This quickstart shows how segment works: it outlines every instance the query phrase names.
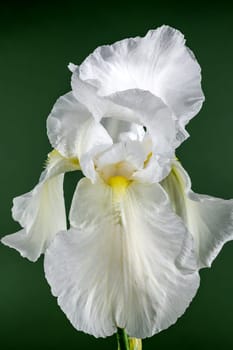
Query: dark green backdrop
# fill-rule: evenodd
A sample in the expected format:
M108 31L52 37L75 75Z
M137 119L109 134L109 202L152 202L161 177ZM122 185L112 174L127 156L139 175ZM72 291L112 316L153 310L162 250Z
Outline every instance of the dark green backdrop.
M204 3L185 3L149 2L133 3L109 2L105 4L93 1L84 4L67 1L48 6L44 5L9 4L0 6L0 88L1 138L0 225L1 236L7 233L15 232L19 227L11 218L12 198L31 189L37 181L50 146L46 136L46 118L55 100L70 89L70 74L66 67L70 61L79 64L98 45L112 42L129 36L144 35L148 29L154 28L164 23L176 27L185 33L189 47L194 51L202 67L203 73L203 87L206 97L206 101L202 110L188 127L191 137L179 148L178 155L192 177L193 187L196 191L226 198L233 198L233 164L232 160L233 100L233 11L222 2L218 5L204 6ZM115 349L115 338L97 339L77 331L71 326L51 295L43 273L43 258L34 264L24 259L15 251L0 245L0 345L1 349L90 349ZM201 286L195 299L185 314L174 326L144 342L144 349L195 349L199 348L228 349L233 348L233 243L228 243L214 263L212 268L201 271ZM77 181L77 174L68 174L65 186L69 199Z

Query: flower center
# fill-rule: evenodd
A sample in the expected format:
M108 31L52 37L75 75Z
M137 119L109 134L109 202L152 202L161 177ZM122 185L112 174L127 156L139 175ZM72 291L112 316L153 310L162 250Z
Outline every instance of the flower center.
M130 182L132 181L123 176L113 176L108 179L108 185L112 187L113 195L115 200L119 201L124 195L128 186L129 186Z
M125 179L126 181L130 181L127 179L131 178L132 175L135 170L134 166L128 162L124 161L119 161L121 162L106 165L100 168L97 168L97 170L106 183L110 185L111 180L110 179L118 178ZM123 179L121 182L123 183Z

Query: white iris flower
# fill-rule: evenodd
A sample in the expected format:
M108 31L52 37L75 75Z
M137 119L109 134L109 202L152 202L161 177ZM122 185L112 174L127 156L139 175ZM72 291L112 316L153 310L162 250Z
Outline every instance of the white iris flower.
M45 269L46 277L59 304L75 328L98 337L110 336L122 327L130 337L141 338L148 337L170 326L182 315L194 296L199 286L199 268L210 265L226 241L232 239L233 225L233 202L192 193L189 177L175 157L175 150L188 136L185 126L200 110L204 98L201 88L200 68L192 52L187 48L182 33L166 26L151 31L143 38L126 39L109 46L99 47L78 67L70 63L72 73L72 91L58 99L48 119L47 126L49 139L55 150L50 153L46 168L41 177L38 185L30 192L14 200L13 217L24 227L21 231L3 238L3 243L18 250L23 255L34 262L45 251ZM65 172L80 169L85 176L78 184L73 198L69 216L70 228L67 230L63 193L63 177Z

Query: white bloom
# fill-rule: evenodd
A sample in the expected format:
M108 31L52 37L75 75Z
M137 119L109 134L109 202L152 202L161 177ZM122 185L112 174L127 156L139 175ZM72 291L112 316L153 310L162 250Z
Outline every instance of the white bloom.
M198 267L209 266L225 241L232 239L232 202L198 195L191 192L189 178L179 163L175 161L175 150L188 135L184 126L198 113L204 99L200 83L201 79L200 68L192 53L185 45L183 34L169 27L163 26L141 38L127 39L111 45L98 48L79 66L69 65L72 72L72 91L58 99L47 121L48 138L55 150L50 156L48 164L38 184L30 193L14 199L13 216L25 228L18 233L4 237L3 243L17 249L23 255L34 261L45 251L45 273L53 293L58 299L59 305L76 328L99 337L110 336L119 328L124 328L131 337L142 338L150 336L170 326L182 315L194 296L199 285ZM85 176L78 184L73 198L69 216L70 228L67 232L62 184L64 172L80 169Z

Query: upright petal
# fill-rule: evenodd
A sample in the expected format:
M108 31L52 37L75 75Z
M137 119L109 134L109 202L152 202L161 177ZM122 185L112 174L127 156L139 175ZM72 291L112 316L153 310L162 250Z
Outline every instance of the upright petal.
M69 158L74 157L81 159L82 156L94 147L105 144L108 145L113 143L111 138L103 126L97 121L83 104L82 104L74 97L72 92L70 92L59 98L55 104L50 115L49 116L47 122L48 137L53 147L57 149L62 155Z
M143 181L156 182L160 181L169 174L171 162L174 157L174 152L184 138L180 138L180 133L178 132L177 125L172 116L171 110L163 103L161 99L153 95L148 91L135 89L116 93L108 97L112 101L116 104L133 111L133 115L138 118L138 123L146 127L147 135L152 142L151 150L152 156L148 165L147 169L144 169L137 174L137 178Z
M173 111L176 117L180 119L182 125L186 124L191 118L197 114L200 109L203 102L204 98L201 88L201 78L200 67L193 54L185 45L184 37L181 32L168 26L162 26L155 30L150 30L144 38L139 37L127 39L117 42L112 45L105 45L97 48L79 67L81 79L89 82L98 89L100 95L108 95L116 92L134 88L146 90L161 98Z
M169 195L172 204L176 212L182 219L193 236L195 244L195 249L200 268L206 267L210 267L213 261L216 257L225 243L233 239L233 200L227 200L194 193L191 189L191 182L187 173L179 162L175 161L171 172L167 178L163 180L162 185Z
M87 179L82 179L79 183L74 197L70 214L70 220L73 227L69 232L63 232L57 235L45 253L45 270L47 279L52 288L52 293L58 297L58 303L75 328L98 337L105 337L115 333L117 327L124 328L130 337L144 338L152 335L170 326L182 315L195 294L199 284L199 277L196 271L196 261L192 249L192 240L181 221L170 208L165 193L159 184L148 185L133 183L122 189L109 186L104 183L93 184Z
M177 147L179 143L177 139L177 126L172 114L171 110L160 98L145 90L139 89L131 89L114 93L106 97L97 96L97 90L89 84L80 80L80 71L75 71L72 78L72 87L74 96L80 103L84 104L89 111L93 114L98 121L104 118L103 122L106 127L107 122L107 118L113 118L120 121L116 125L118 130L122 122L125 129L125 123L129 123L130 127L137 123L140 126L145 126L152 138L154 144L157 149L157 152L166 151L172 147Z
M36 261L45 250L57 232L66 229L66 215L63 194L63 184L64 172L78 170L79 165L76 159L67 159L60 155L56 150L50 153L46 169L42 174L39 182L33 190L21 196L15 198L13 202L12 214L14 219L19 222L23 229L16 233L5 236L1 242L19 251L22 256L27 258L32 261Z
M117 131L120 132L120 125L128 124L131 129L135 124L138 128L145 126L153 144L152 152L156 154L158 171L155 174L155 181L159 181L169 173L170 166L160 169L160 166L165 163L170 165L171 160L174 158L174 150L184 138L180 138L180 132L177 128L177 124L173 117L172 112L162 100L148 91L137 89L133 89L115 93L107 97L97 96L90 84L81 81L79 75L78 71L73 74L72 82L73 92L76 98L89 109L92 114L97 113L96 118L102 121L106 126L108 118L116 120L115 125ZM113 132L114 139L124 137L121 132L117 135Z
M173 151L178 145L178 141L176 138L176 125L173 119L171 110L168 107L161 99L155 96L148 91L137 89L133 89L122 92L118 92L108 97L112 101L117 105L121 106L128 110L131 110L138 124L145 126L152 139L153 145L157 153L168 153Z
M141 125L127 121L111 118L103 118L101 122L102 124L106 129L112 138L114 142L129 140L136 140L141 141L145 135L145 131L142 125Z

